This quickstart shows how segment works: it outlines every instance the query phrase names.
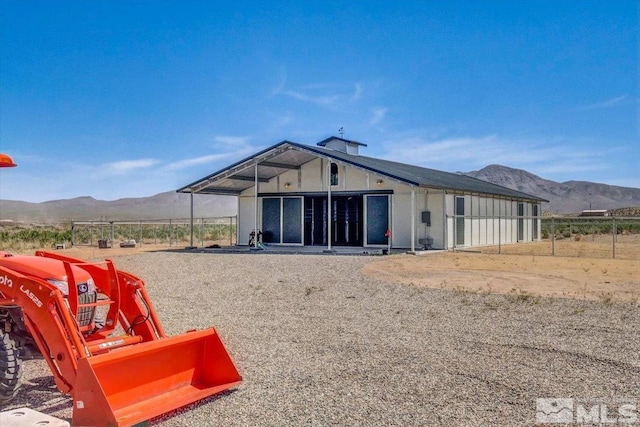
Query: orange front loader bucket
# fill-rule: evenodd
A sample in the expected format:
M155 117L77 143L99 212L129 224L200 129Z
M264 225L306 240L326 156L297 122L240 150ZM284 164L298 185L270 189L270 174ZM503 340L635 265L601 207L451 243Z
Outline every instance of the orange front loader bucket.
M215 330L211 329L189 332L181 335L133 345L95 356L79 359L77 380L73 393L74 407L72 426L131 426L233 387L242 379Z

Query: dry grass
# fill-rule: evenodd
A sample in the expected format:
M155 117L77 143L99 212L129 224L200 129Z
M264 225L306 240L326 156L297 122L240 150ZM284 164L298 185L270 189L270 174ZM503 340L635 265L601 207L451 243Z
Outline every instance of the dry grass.
M365 274L391 281L425 287L464 290L477 292L496 293L507 295L524 295L574 298L591 300L640 301L640 263L638 259L633 260L526 255L493 254L458 252L446 252L442 253L428 253L422 256L401 255L383 258L364 267Z
M533 242L521 244L505 245L501 247L491 246L474 249L486 254L498 254L499 250L503 254L533 255L540 256L550 256L555 252L555 256L612 259L613 257L613 235L578 235L568 238L557 240L553 243L547 239L540 242ZM632 234L624 235L620 234L616 236L615 250L617 259L636 260L640 259L640 234Z

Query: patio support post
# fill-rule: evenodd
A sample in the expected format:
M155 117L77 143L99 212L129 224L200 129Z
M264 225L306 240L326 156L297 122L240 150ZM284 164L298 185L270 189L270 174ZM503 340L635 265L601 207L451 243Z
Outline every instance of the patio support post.
M255 211L254 232L255 233L254 240L254 244L257 249L258 245L257 246L258 239L258 184L258 161L256 160L255 164L254 181L254 185L255 189L254 194L254 207Z
M332 215L331 192L331 161L332 160L328 159L326 181L327 179L327 192L328 196L327 201L328 199L327 208L327 233L328 251L331 251L332 247Z
M415 191L415 187L412 187L411 192L411 252L415 252L415 222L416 210Z
M193 239L194 241L194 206L193 189L190 193L190 247L193 248L194 246Z
M443 210L443 226L444 224L443 231L443 249L448 249L448 228L447 205L447 195L446 190L443 190L443 204L442 202Z

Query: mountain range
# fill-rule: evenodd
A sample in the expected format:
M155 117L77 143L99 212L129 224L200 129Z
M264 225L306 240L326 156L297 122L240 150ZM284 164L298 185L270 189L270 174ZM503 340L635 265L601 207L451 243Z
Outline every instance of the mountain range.
M130 220L151 220L185 219L190 217L190 195L170 191L151 196L138 198L125 198L112 201L97 200L89 196L36 203L7 200L0 201L0 220L37 223L56 223L68 221L105 220L123 221ZM557 214L576 214L586 209L601 210L609 210L640 206L640 189L615 186L583 181L569 181L561 183L545 179L524 170L498 165L490 165L480 170L463 173L469 176L536 196L550 201L542 204L542 211ZM236 197L211 195L194 195L194 218L206 218L236 215L237 209Z
M545 179L524 170L498 165L490 165L480 170L464 173L467 175L542 198L550 201L542 204L542 210L556 214L577 214L584 210L610 210L640 206L640 188L622 187L584 181L567 181L561 183Z
M5 200L0 201L0 220L11 220L21 222L52 223L66 222L71 220L80 221L98 220L103 221L149 220L185 219L190 218L191 204L190 195L173 191L169 191L151 196L138 198L125 198L112 201L97 200L89 196L75 198L49 201L39 203ZM233 216L237 214L237 201L235 197L211 195L194 195L194 218L203 218Z

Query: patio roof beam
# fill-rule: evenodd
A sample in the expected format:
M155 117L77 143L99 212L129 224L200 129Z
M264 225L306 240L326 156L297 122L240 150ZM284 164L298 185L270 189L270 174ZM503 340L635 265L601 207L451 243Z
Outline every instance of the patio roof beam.
M281 163L271 162L266 161L264 162L260 162L258 166L271 167L282 169L286 169L297 170L301 169L301 166Z
M233 180L244 181L250 181L252 182L257 179L258 182L267 183L269 182L269 179L265 178L258 178L242 176L230 176L225 179Z

